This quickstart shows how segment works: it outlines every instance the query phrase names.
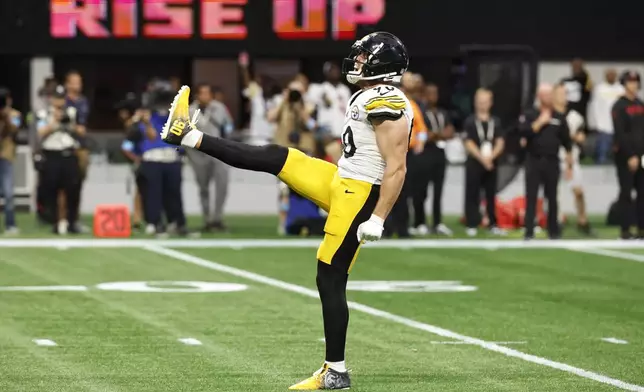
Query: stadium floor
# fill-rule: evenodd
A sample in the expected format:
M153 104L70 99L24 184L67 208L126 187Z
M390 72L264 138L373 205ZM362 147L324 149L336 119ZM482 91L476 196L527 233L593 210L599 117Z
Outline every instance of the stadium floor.
M99 240L67 239L0 239L0 391L156 391L283 391L319 367L323 357L322 326L315 284L314 240ZM347 358L356 391L644 391L644 279L644 243L615 241L562 241L419 240L377 243L364 249L351 277L351 318L347 348Z

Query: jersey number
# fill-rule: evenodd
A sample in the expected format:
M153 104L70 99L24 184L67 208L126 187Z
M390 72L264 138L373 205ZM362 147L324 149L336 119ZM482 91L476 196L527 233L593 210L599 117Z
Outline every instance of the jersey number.
M382 96L383 96L394 90L394 88L390 86L380 86L376 88L376 91Z
M347 127L343 134L342 133L342 138L343 154L345 158L349 158L353 156L357 149L354 142L353 133L351 127Z

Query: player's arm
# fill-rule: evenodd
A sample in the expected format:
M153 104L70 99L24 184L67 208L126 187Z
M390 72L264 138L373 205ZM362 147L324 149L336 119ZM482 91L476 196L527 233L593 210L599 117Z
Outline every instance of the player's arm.
M372 121L376 134L377 145L382 156L386 163L386 166L380 190L380 196L373 213L384 221L389 214L401 191L406 175L406 158L409 140L409 125L406 117L403 116L396 120L376 120Z

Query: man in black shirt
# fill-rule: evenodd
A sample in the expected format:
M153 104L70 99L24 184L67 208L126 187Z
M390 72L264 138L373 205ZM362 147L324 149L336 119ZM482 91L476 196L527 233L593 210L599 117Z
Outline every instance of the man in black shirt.
M480 88L475 95L475 114L470 115L464 122L464 129L466 133L465 147L468 153L466 164L465 209L467 232L468 236L475 236L481 220L480 211L480 203L481 189L485 190L490 233L496 235L502 235L506 233L496 226L495 201L497 186L497 160L503 152L505 144L500 119L490 113L493 96L491 90Z
M625 88L625 93L614 105L612 111L615 132L614 136L616 150L615 159L620 187L619 202L622 213L621 226L621 238L626 239L632 238L630 227L632 218L629 212L632 201L632 190L635 189L637 193L636 208L637 213L638 237L644 240L644 108L644 103L637 97L637 93L640 88L640 74L627 70L620 79Z
M582 59L577 58L572 61L571 64L572 75L561 80L561 84L565 87L569 108L578 112L586 119L587 106L590 99L591 93L593 86L592 81L584 67Z
M429 233L426 223L425 202L428 195L428 187L431 181L433 189L432 208L433 216L433 232L442 235L451 236L452 232L442 221L442 194L447 166L447 160L444 148L447 140L451 139L454 134L454 129L448 112L438 106L439 94L438 86L430 82L424 89L419 102L428 130L428 139L425 144L424 150L415 158L419 168L414 179L412 195L414 211L414 223L409 233L416 235L425 235Z
M539 108L528 109L521 115L519 123L519 130L527 142L526 147L527 152L525 165L526 191L525 239L530 239L534 237L534 228L538 190L541 184L544 188L544 193L548 203L548 234L551 239L556 239L560 237L560 229L558 221L558 210L557 189L560 173L559 152L560 146L564 146L566 153L566 179L571 177L572 158L571 153L572 143L566 119L563 114L552 109L552 85L540 85L538 92Z

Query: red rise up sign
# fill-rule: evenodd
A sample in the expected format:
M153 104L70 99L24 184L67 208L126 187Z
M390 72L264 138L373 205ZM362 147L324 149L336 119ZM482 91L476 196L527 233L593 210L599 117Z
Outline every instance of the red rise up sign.
M196 37L204 39L241 40L248 38L248 31L244 16L246 6L249 0L141 0L86 0L80 3L75 0L50 0L50 35L54 38L68 39L83 36L96 39L117 38L187 39ZM336 40L348 40L356 38L356 27L360 25L372 25L378 23L385 15L385 0L273 0L273 31L280 39L294 39L299 40L332 38ZM199 11L198 26L194 26L192 15ZM298 9L301 9L302 24L298 24Z

